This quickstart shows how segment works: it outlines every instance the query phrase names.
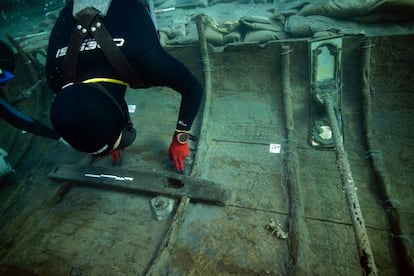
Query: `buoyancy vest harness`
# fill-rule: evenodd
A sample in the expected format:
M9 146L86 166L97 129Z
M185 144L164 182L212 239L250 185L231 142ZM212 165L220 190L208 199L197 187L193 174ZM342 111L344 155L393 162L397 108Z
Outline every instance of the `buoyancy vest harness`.
M144 83L119 48L115 44L111 35L104 25L101 19L106 13L109 6L108 1L97 8L90 6L85 7L78 11L81 8L75 3L83 1L75 1L73 11L77 24L72 34L68 47L66 55L63 61L63 80L65 84L75 82L76 78L78 60L79 56L79 51L81 44L88 35L92 35L99 45L108 60L124 81L128 83L133 88L145 87ZM91 2L100 2L99 0Z

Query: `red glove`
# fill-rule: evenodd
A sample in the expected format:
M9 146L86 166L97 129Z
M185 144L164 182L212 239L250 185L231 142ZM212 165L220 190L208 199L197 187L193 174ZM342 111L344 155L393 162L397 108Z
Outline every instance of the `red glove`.
M184 161L187 157L189 154L188 142L189 134L188 132L176 132L173 137L168 151L170 159L173 160L175 166L177 171L180 173L184 173L185 167Z
M115 150L111 152L111 158L112 166L121 166L121 160L120 151L122 150L118 149L115 149Z

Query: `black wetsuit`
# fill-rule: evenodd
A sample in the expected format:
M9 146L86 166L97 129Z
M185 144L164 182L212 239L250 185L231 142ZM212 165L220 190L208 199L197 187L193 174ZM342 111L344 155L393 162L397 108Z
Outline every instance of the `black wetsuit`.
M157 86L168 86L181 94L181 104L177 124L177 128L181 130L189 130L200 106L203 91L199 82L187 68L187 67L166 52L159 43L158 35L147 9L136 0L113 0L106 15L102 20L113 39L141 78L146 87ZM72 15L73 4L69 3L62 11L50 35L46 67L47 81L50 86L57 94L64 84L62 76L62 65L71 35L76 25L76 21ZM76 80L80 82L88 79L100 77L123 80L112 66L92 38L87 38L82 45L79 57ZM104 85L109 87L111 93L122 105L126 105L124 98L126 90L125 86L105 83Z

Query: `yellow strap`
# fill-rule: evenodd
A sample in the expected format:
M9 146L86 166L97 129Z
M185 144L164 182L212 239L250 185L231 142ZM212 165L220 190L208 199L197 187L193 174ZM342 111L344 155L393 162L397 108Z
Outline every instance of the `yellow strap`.
M117 84L123 85L127 86L129 84L125 82L120 80L108 78L90 78L92 79L88 79L81 82L84 83L90 83L105 82Z
M189 134L190 132L191 131L181 130L176 129L175 131L179 133L185 133Z

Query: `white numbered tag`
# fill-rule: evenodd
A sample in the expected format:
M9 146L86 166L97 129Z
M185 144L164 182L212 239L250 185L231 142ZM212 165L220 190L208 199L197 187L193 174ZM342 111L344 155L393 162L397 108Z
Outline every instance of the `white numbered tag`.
M135 113L136 109L136 105L128 105L128 109L129 113Z
M269 151L271 153L280 153L281 149L281 145L279 144L270 144Z

